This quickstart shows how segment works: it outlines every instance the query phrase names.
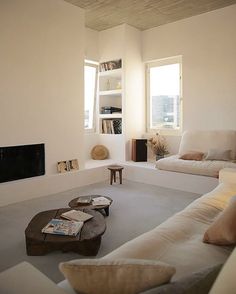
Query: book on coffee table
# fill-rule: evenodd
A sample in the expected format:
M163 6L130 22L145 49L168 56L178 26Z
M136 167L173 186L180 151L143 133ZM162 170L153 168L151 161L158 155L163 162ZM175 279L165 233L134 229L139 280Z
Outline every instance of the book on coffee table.
M61 218L62 217L69 220L80 221L84 222L94 217L93 216L93 215L77 210L71 210L61 214Z
M83 225L83 222L74 221L55 219L53 219L41 230L43 234L44 233L60 235L64 235L75 236L78 234L81 229Z
M77 202L79 204L87 205L91 204L92 200L92 197L90 196L80 196L82 197L78 197Z
M92 203L92 205L97 206L99 206L110 205L111 201L105 197L102 196L100 197L93 198Z

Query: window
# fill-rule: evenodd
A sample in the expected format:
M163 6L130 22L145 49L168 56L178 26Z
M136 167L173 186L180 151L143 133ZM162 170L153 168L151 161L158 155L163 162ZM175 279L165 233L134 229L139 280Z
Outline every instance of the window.
M176 57L174 58L170 58L154 62L147 64L146 79L147 77L147 116L148 120L147 123L147 127L148 131L157 130L180 130L181 124L181 57Z
M88 130L95 130L95 112L96 98L97 86L97 82L98 64L94 62L90 61L85 61L84 72L84 128Z

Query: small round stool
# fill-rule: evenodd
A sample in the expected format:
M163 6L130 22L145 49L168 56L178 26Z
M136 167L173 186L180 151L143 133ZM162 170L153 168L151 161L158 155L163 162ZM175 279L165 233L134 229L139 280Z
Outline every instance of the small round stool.
M122 184L122 171L124 168L124 167L117 165L110 165L112 166L108 166L108 168L110 171L110 185L112 185L114 179L114 182L116 182L116 172L120 173L119 174L120 184Z

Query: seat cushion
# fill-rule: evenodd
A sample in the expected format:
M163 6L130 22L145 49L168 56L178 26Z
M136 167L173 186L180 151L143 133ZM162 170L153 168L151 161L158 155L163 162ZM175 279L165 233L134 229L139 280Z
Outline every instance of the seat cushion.
M190 160L185 160L179 159L179 155L174 155L159 160L156 162L156 166L158 169L177 172L193 174L206 176L217 177L219 176L219 170L223 169L224 168L236 168L236 163L228 161L221 161L213 160L215 161L207 160L200 161Z
M125 259L78 259L67 262L60 263L60 269L74 289L76 291L80 293L93 294L100 294L109 293L118 294L122 293L125 294L134 294L168 282L176 271L174 267L155 260Z

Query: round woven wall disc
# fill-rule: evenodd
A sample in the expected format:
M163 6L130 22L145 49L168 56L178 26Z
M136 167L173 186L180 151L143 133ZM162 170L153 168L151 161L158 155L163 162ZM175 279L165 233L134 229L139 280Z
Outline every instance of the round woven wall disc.
M108 153L109 155L108 149L103 145L97 145L92 148L91 155L92 159L97 160L103 160L107 158L108 158Z

